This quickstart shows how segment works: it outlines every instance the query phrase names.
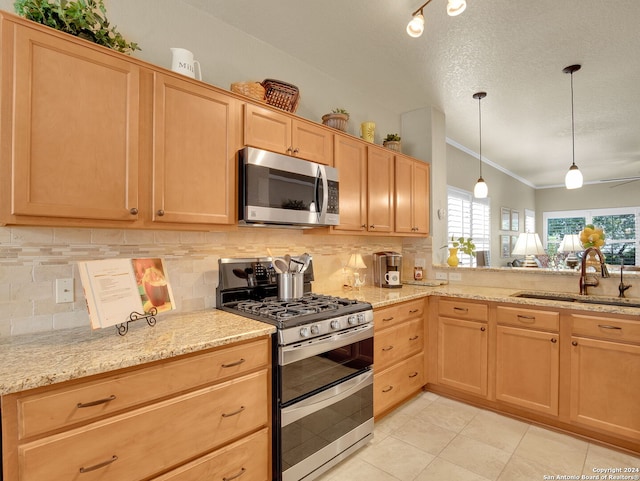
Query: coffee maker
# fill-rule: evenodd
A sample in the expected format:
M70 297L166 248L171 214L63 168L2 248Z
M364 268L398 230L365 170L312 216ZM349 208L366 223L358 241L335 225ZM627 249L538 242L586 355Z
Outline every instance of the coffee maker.
M386 288L402 288L402 255L399 253L391 251L385 251L383 252L378 252L373 254L374 282L375 286Z

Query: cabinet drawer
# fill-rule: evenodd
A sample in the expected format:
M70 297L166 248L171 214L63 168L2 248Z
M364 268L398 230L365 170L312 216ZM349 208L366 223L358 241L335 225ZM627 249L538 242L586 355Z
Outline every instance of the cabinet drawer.
M374 335L374 358L376 372L387 368L392 364L404 358L409 357L417 353L422 352L424 343L424 324L422 319L415 319L382 331Z
M441 299L438 303L438 311L440 316L451 317L465 319L471 319L483 321L487 321L488 317L488 306L485 304L474 303L456 300L445 300Z
M557 332L559 329L559 313L539 310L511 307L497 306L497 321L499 324L553 331Z
M424 355L420 353L408 359L385 371L374 375L374 414L378 415L404 400L421 389L424 385Z
M268 370L263 370L238 379L202 389L62 433L20 445L18 449L19 481L64 480L79 479L79 473L82 481L137 481L177 465L184 460L198 456L236 438L267 425L270 408L268 397Z
M640 342L640 321L627 320L612 318L601 316L591 316L575 314L571 314L572 324L572 333L576 335L627 342Z
M268 339L226 348L195 356L171 361L155 366L127 372L100 380L53 389L40 393L17 398L20 431L18 438L22 439L83 421L87 421L137 405L214 382L224 380L267 365L269 360Z
M375 331L396 325L410 319L419 318L423 318L425 307L425 299L419 299L421 300L411 301L392 306L374 310L374 329Z
M241 440L196 460L164 475L153 479L153 481L188 481L215 480L227 480L238 479L238 481L266 481L270 479L269 462L269 430L266 428Z

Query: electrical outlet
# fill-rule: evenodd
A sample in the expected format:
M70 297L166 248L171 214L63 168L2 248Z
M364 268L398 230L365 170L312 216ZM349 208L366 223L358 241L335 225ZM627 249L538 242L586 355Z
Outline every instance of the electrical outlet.
M449 274L449 280L452 281L460 281L462 280L462 276L461 273L457 272L453 272Z
M436 272L435 274L435 278L438 280L447 280L448 278L448 276L446 272Z
M74 287L73 278L69 278L67 279L56 279L56 303L68 303L74 301Z

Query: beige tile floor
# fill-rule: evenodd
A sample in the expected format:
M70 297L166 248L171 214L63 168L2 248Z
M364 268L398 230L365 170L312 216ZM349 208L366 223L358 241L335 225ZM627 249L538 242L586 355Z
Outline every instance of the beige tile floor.
M375 424L374 441L318 478L319 481L527 481L559 479L616 479L598 476L597 468L640 468L640 457L635 457L588 442L429 393L424 392ZM626 473L632 476L640 473Z

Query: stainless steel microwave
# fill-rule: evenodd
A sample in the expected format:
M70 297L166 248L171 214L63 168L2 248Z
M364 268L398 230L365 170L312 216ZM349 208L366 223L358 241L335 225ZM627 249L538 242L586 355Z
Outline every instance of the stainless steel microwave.
M239 224L269 224L273 225L311 227L335 225L339 224L339 191L338 172L335 168L293 157L251 147L245 147L239 153Z

